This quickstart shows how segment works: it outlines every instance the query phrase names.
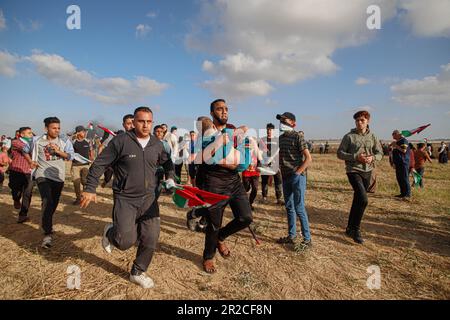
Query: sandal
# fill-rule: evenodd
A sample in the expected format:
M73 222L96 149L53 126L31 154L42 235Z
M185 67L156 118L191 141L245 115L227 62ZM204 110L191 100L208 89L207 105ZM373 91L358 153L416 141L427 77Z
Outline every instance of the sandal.
M203 268L205 272L210 273L215 273L216 271L213 260L211 259L205 259L207 260L203 260Z
M229 257L231 253L230 251L224 242L218 241L217 248L220 254L223 258L227 258Z

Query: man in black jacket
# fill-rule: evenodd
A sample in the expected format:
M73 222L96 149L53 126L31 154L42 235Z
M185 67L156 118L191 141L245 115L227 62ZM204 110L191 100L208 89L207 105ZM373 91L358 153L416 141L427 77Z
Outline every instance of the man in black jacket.
M217 249L222 257L226 258L230 256L230 251L224 242L226 238L249 226L253 219L249 200L237 170L237 165L232 164L210 165L202 164L203 183L199 183L204 190L215 193L231 197L207 208L208 212L206 218L208 223L205 232L205 244L203 254L203 269L208 273L213 273L217 271L213 260ZM221 131L227 128L228 116L228 108L224 99L217 99L210 104L210 111L215 127ZM224 209L229 204L234 217L235 218L222 228L222 221Z
M114 169L113 195L114 197L113 222L105 227L102 241L102 245L106 252L111 253L113 247L123 250L130 249L138 240L138 250L131 270L130 281L140 285L144 288L153 288L154 282L146 273L154 253L159 236L160 226L159 208L155 193L158 182L156 171L159 166L163 167L169 178L166 182L166 188L174 187L173 176L173 164L169 155L165 150L160 140L150 134L152 128L153 114L148 107L138 107L134 113L134 130L116 136L94 162L89 171L85 191L82 196L81 207L85 209L91 201L96 201L95 191L101 176L109 165Z

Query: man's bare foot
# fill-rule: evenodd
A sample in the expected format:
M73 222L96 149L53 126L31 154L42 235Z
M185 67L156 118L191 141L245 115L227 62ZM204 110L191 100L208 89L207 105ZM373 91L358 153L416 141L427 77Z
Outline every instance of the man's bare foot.
M224 242L220 241L218 241L217 248L220 254L223 258L227 258L229 257L231 253L230 251Z
M213 260L211 259L207 259L203 261L203 267L205 272L210 273L215 273L216 271Z

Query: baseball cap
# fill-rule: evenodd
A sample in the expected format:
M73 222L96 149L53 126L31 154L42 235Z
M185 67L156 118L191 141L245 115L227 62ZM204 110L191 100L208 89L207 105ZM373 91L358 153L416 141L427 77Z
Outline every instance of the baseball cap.
M280 115L281 114L277 114L276 117L277 120L289 119L293 121L296 121L296 119L295 115L289 112L284 112L284 113Z

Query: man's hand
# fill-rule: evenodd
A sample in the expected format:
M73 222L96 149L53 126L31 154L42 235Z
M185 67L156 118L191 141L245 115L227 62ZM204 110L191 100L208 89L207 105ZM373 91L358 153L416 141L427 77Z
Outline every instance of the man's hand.
M83 192L81 196L81 199L80 208L87 208L91 201L94 201L96 204L96 194L94 193Z
M365 157L367 165L368 164L372 164L370 163L374 162L375 158L374 160L374 156L370 155Z
M31 169L35 169L39 167L38 163L35 161L31 161L30 165Z
M366 157L365 153L362 153L357 156L357 161L361 163L366 163Z
M166 190L170 190L176 187L176 185L173 179L168 179L164 181L163 182L163 186Z

